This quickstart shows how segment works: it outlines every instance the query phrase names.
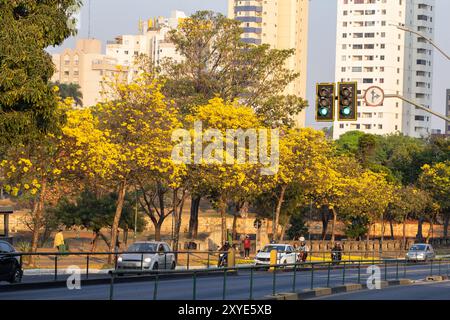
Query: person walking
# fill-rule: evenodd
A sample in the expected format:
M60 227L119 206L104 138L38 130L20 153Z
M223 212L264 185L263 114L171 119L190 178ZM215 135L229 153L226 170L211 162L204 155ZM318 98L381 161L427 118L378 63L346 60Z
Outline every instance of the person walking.
M63 234L63 230L60 228L56 234L54 240L54 248L57 248L60 253L64 253L65 251L65 243Z
M244 257L245 259L249 259L249 257L251 246L251 241L249 236L247 234L243 242L244 246Z

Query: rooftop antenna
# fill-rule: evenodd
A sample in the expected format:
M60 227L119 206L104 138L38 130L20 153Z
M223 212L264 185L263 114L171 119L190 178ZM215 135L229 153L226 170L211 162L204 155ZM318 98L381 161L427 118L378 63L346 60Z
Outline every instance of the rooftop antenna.
M88 39L92 38L91 37L91 0L89 0L88 7Z

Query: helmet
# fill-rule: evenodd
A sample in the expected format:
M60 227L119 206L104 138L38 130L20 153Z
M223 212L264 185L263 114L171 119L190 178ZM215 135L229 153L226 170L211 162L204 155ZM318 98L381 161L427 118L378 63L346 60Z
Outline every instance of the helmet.
M302 242L306 241L305 240L305 238L304 237L300 237L299 241L300 240Z

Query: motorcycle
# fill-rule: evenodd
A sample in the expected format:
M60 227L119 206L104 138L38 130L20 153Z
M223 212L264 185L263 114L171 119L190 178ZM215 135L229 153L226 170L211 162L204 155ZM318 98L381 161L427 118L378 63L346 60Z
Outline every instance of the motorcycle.
M331 254L331 258L333 266L334 265L338 265L340 262L342 258L342 253L337 251L333 251Z
M228 253L221 253L219 256L218 264L217 267L219 268L228 266L227 265L227 263Z
M307 256L307 252L303 251L301 251L300 253L299 251L298 260L296 261L301 262L306 262Z

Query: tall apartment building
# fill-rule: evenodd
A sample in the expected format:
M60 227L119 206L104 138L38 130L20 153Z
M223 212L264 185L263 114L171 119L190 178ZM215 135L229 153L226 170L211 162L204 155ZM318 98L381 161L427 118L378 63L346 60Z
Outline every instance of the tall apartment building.
M336 81L357 81L361 96L369 86L379 86L388 94L399 94L422 104L429 108L432 104L433 48L424 38L399 30L394 25L401 24L413 29L428 37L433 38L434 24L435 0L338 0L337 25L336 70L335 75ZM334 122L333 135L336 140L343 133L353 130L358 130L374 134L386 134L399 132L412 137L420 137L429 135L431 122L430 114L395 99L386 99L381 107L367 107L361 99L358 104L358 122Z
M118 59L102 54L102 45L100 41L95 39L81 39L76 42L76 49L66 49L61 53L52 55L52 59L56 69L56 71L51 80L53 82L58 82L66 84L74 83L79 85L83 98L83 107L93 106L102 100L102 92L105 87L102 85L105 78L113 76L118 73L122 73L125 78L127 71L126 67L121 70L117 70Z
M447 89L446 94L446 115L449 119L450 117L450 89ZM450 136L450 122L447 121L446 124L445 131L446 135Z
M143 54L149 57L156 67L158 66L164 58L171 58L179 62L182 58L177 52L174 44L167 40L167 34L171 29L175 29L178 25L186 16L184 12L180 11L172 11L170 18L161 17L150 19L144 22L140 20L139 27L139 34L135 35L122 35L117 37L112 41L108 41L106 47L106 55L117 58L121 65L132 67L136 56Z
M236 19L242 23L243 31L242 41L253 44L268 44L275 49L295 49L295 54L287 63L288 68L300 74L299 78L290 84L286 91L287 94L293 94L306 98L307 59L308 27L308 15L309 5L308 0L254 0L250 1L228 0L228 17ZM306 111L304 111L297 117L297 123L302 128L305 124Z

